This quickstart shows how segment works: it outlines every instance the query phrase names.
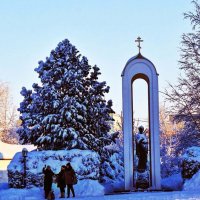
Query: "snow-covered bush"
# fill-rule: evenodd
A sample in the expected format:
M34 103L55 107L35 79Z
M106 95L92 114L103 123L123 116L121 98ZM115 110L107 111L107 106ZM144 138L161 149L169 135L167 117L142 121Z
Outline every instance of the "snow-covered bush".
M105 187L105 191L106 193L110 193L117 190L123 190L124 188L124 171L123 152L123 147L119 140L116 140L116 143L105 147L105 151L103 155L104 155L101 163L100 172L100 181Z
M181 174L182 173L177 173L179 174L174 174L166 178L163 178L161 181L161 185L162 189L167 190L174 190L172 191L182 190L183 184L183 180Z
M88 179L99 180L99 170L100 166L99 155L93 151L87 150L79 150L73 149L73 150L43 151L35 151L29 152L26 161L26 183L27 187L39 186L43 186L43 177L42 168L46 165L50 165L54 173L59 173L61 166L66 164L70 162L76 173L79 180ZM23 158L21 152L17 152L8 167L8 182L10 187L17 188L22 188L24 179L24 163Z
M194 174L192 178L188 180L185 180L184 187L183 185L183 190L190 191L194 190L198 190L199 192L200 178L200 171L199 171L195 174Z
M162 155L161 158L161 176L162 178L166 178L180 173L181 171L180 167L181 159L179 157L175 157L172 155Z
M182 177L186 179L188 179L192 178L192 176L198 172L200 168L200 147L197 147L196 146L188 148L182 157Z
M124 172L123 161L120 153L115 153L113 154L112 154L108 161L105 160L101 166L102 168L102 174L105 175L101 178L104 179L106 177L112 179L117 179L115 178L122 179L124 178Z

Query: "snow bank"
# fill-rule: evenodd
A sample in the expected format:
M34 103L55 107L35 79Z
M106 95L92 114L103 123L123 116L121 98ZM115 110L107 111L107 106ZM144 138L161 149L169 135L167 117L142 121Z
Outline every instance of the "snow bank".
M104 195L104 188L97 180L85 179L86 180L82 180L78 181L78 184L74 185L74 188L76 197L93 196L97 196ZM56 184L53 184L52 188L54 192L56 197L58 198L60 195L60 190L57 186ZM43 194L43 190L41 187L42 191L42 196ZM66 194L67 192L67 188L65 193Z
M98 154L92 151L86 150L80 150L75 149L71 150L47 151L35 151L29 152L26 161L26 175L27 173L26 179L27 187L30 188L34 186L43 186L43 177L42 168L46 165L50 165L53 172L57 174L59 172L62 165L66 165L66 163L70 162L76 173L79 180L87 179L98 180L99 178L99 169L100 163ZM8 180L9 186L15 188L19 188L23 187L24 164L23 159L21 153L16 153L16 154L11 162L8 167Z
M43 192L41 188L24 189L18 190L20 189L13 189L15 188L2 190L1 189L0 187L0 200L35 200L44 199L43 196Z
M162 189L167 190L174 190L172 191L182 190L183 184L183 180L180 173L179 174L175 174L166 178L162 179L161 181L161 185Z
M124 191L125 189L125 184L124 180L118 179L116 177L116 180L112 180L108 178L107 177L107 181L106 179L104 183L101 184L105 187L104 188L105 194L112 194L116 192Z
M199 191L200 181L200 171L199 171L190 179L185 181L183 188L183 190L188 191Z
M104 195L104 187L96 180L84 179L86 180L82 180L76 185L74 185L75 193L76 191L76 196L97 196Z
M5 184L0 184L0 200L19 200L24 199L29 200L35 200L44 199L44 191L42 187L35 187L28 189L23 189L7 188L9 187ZM104 195L104 187L96 180L84 179L86 180L80 180L74 187L76 197L96 196L100 196ZM52 189L54 192L56 199L60 199L58 198L60 195L60 190L57 186L56 184L52 184ZM67 192L67 188L65 191L65 195Z
M199 171L200 167L200 147L196 147L195 146L188 148L185 153L182 157L182 177L188 179L192 178L193 175Z

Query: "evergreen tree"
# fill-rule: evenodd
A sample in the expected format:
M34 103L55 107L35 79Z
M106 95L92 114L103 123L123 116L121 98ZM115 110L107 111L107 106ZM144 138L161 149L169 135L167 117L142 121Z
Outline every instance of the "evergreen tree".
M43 149L70 149L74 148L95 150L100 153L105 145L109 145L114 141L116 134L107 135L110 129L109 121L113 119L110 114L113 113L111 100L107 102L104 98L105 93L109 93L109 88L106 84L106 82L99 82L97 77L101 74L97 66L91 67L88 63L87 58L80 55L78 51L67 39L58 44L55 50L52 50L49 57L47 57L45 62L40 61L38 66L35 70L39 75L41 83L40 85L35 83L33 85L33 90L27 90L24 86L22 89L21 94L24 98L20 105L19 110L21 114L20 118L22 122L21 126L18 130L22 143L31 143Z

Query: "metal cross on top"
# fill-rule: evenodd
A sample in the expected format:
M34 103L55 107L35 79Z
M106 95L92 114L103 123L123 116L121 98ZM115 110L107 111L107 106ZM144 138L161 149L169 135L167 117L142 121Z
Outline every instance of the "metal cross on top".
M140 50L141 48L140 43L144 41L139 37L134 41L137 42L138 42L138 46L137 47L139 48L139 52L140 54Z

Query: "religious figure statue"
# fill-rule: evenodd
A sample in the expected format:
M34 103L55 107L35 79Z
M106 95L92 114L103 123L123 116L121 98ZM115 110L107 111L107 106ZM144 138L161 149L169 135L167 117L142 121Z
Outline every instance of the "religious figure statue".
M137 165L138 172L144 172L146 169L148 150L148 141L146 135L144 133L144 128L143 126L139 126L138 128L139 132L137 133L135 138L136 144L136 154L138 158L138 167Z

